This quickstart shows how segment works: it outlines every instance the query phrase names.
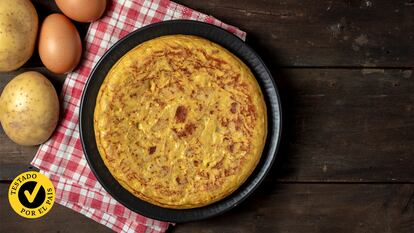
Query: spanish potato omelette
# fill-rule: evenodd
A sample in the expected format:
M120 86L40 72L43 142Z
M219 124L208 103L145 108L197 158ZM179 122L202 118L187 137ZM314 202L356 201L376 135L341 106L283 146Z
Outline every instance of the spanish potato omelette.
M161 37L144 42L127 53L113 66L103 82L98 95L94 115L94 125L97 147L107 168L123 187L139 198L156 205L169 208L182 209L204 206L219 200L234 192L250 175L259 161L265 142L267 131L266 106L258 83L246 65L226 49L210 41L195 36L181 35L171 35Z

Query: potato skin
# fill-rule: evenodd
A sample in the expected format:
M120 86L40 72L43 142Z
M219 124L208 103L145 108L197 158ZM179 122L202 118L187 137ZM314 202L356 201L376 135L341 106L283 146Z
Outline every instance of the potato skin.
M33 71L28 71L17 76L7 84L2 93L0 99L0 116L1 124L7 136L16 143L22 145L37 145L47 140L51 135L56 127L59 116L59 102L58 97L54 88L50 81L41 74Z
M20 67L30 58L33 53L36 42L36 38L38 29L38 15L32 3L28 0L0 0L0 71L10 71L15 70Z

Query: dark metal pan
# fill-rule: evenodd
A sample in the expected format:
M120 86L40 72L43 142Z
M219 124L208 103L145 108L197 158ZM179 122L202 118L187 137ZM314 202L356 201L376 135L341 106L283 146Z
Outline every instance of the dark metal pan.
M274 81L269 71L260 57L244 42L232 34L220 28L210 24L187 20L172 20L149 25L131 33L111 47L100 60L94 68L84 89L80 107L80 134L85 155L92 170L100 183L115 199L133 211L151 218L171 222L185 222L203 219L221 214L235 207L248 197L261 183L270 169L275 158L281 134L281 109L279 95ZM161 36L174 34L196 35L217 43L230 51L242 60L252 71L258 81L264 95L267 106L268 116L268 134L266 144L259 163L254 171L245 183L229 196L208 206L190 209L172 209L160 207L141 200L122 187L111 174L105 165L98 151L95 139L93 118L96 100L101 85L110 69L123 55L138 45L148 40Z

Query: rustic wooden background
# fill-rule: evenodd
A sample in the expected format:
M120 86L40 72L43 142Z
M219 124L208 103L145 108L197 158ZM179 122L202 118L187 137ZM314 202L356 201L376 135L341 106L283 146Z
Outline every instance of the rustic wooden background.
M199 1L179 0L178 2L214 16L247 32L247 42L263 57L273 74L280 90L284 114L283 137L276 163L268 177L258 191L245 202L233 210L221 216L198 222L177 225L169 232L299 232L374 233L383 232L414 233L414 0L319 0L242 0L238 1L222 0ZM0 232L111 232L110 230L79 214L58 205L45 217L35 220L29 220L18 217L9 207L6 195L10 181L18 174L26 170L37 148L19 146L13 143L0 130ZM17 74L27 70L36 70L45 74L59 90L64 80L64 75L57 76L45 71L36 53L25 67L15 72L0 74L0 90ZM42 17L57 10L52 0L35 0L35 4ZM87 25L77 24L83 36Z

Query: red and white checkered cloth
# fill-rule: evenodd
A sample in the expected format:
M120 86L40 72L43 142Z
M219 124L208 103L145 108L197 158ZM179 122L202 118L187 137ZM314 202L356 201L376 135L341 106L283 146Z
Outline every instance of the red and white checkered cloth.
M61 94L63 105L61 112L62 118L53 136L45 143L41 145L32 163L36 167L51 179L56 189L56 202L83 214L88 217L118 232L165 232L170 223L150 219L131 211L112 198L97 181L84 156L79 135L79 108L82 91L92 69L103 54L116 42L132 31L148 24L171 19L189 19L207 22L223 27L244 40L246 33L232 26L225 24L214 18L167 0L114 0L109 2L110 5L105 15L98 21L91 24L86 35L84 52L80 66L73 72L67 75Z

